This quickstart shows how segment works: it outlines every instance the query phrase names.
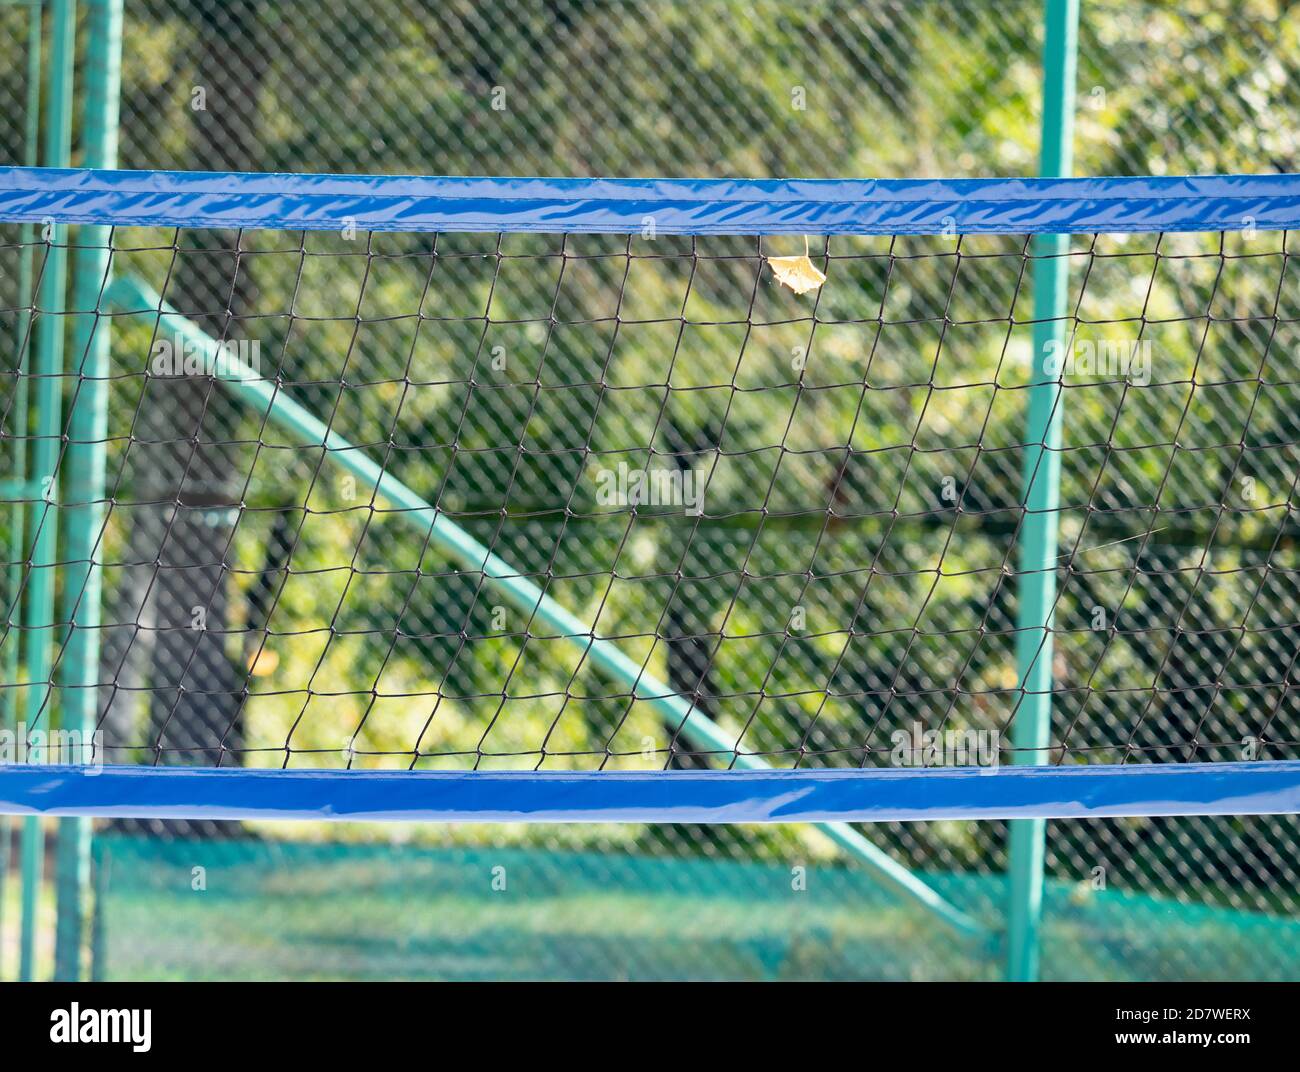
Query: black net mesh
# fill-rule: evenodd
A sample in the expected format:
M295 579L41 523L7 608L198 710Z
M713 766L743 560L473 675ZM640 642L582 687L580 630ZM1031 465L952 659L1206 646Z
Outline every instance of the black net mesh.
M971 737L986 763L1005 759L1024 693L1015 662L1016 547L1024 520L1025 432L1034 321L1026 293L1035 247L1023 236L822 238L804 267L827 281L802 295L780 280L797 239L610 236L118 233L112 239L111 270L126 279L98 311L113 333L103 574L108 601L98 719L110 761L263 765L635 769L757 755L780 766L897 764L931 733ZM1077 237L1059 374L1064 417L1054 719L1048 762L1284 759L1295 746L1294 378L1288 369L1295 281L1284 234ZM731 750L704 746L628 683L597 674L582 641L537 609L522 610L430 536L429 516L347 469L365 457L522 576L727 731ZM252 369L343 438L330 446L212 376ZM57 707L62 683L56 658L49 697ZM9 310L37 327L41 310Z

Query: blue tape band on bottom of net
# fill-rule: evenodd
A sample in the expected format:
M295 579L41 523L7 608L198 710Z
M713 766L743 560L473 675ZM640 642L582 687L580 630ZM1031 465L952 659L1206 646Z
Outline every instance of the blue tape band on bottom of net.
M101 768L17 765L0 768L0 813L170 818L481 822L632 822L713 823L847 821L857 822L1291 813L1300 812L1300 761L1103 766L918 769L634 772L426 772L234 769L106 766Z

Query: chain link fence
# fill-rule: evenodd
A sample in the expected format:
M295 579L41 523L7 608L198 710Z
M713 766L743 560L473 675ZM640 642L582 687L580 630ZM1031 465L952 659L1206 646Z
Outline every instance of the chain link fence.
M398 0L127 0L120 161L127 168L517 175L813 176L1034 175L1036 164L1042 11L1038 2L712 0L521 0L508 4ZM327 827L147 822L104 825L97 839L97 969L108 978L998 978L1002 950L953 937L920 910L892 899L808 830L790 827ZM1231 819L1144 819L1049 823L1044 978L1294 978L1300 975L1297 870L1300 830L1293 816ZM1300 15L1278 2L1082 2L1076 170L1080 175L1295 171L1300 140ZM256 581L285 546L275 488L254 489L259 509L234 527L230 460L209 456L191 471L185 491L213 508L174 539L194 563L218 561L231 545L234 569L226 578L182 572L154 590L126 570L106 578L109 622L188 621L195 583L218 587L209 609L212 641L196 658L206 680L221 682L251 653L219 638L264 630ZM1171 534L1150 552L1157 576L1138 610L1159 621L1229 622L1246 611L1278 626L1237 645L1225 631L1169 671L1176 690L1205 680L1204 664L1230 659L1272 684L1277 740L1296 740L1300 717L1289 681L1297 645L1294 534L1278 549L1245 528L1215 544L1235 570L1272 563L1272 587L1244 607L1241 591L1187 592L1173 567L1203 549L1203 533ZM968 912L996 928L1005 913L1006 824L953 822L874 825L863 832ZM145 650L131 628L105 632L105 665L145 697L195 658L189 638ZM239 441L244 414L215 393L149 408L147 430L164 442L177 413L197 418L221 440ZM25 8L0 8L0 97L13 117L26 114ZM1259 482L1277 490L1295 480L1295 409L1269 416L1271 439L1285 446L1257 457ZM1080 621L1112 596L1103 570L1084 581L1062 568L1062 622ZM116 560L140 560L160 551L159 518L143 516L109 534ZM1056 671L1068 686L1085 680L1097 657L1095 636L1064 629ZM1133 714L1120 706L1079 719L1087 694L1068 690L1056 707L1055 738L1079 723L1115 731ZM218 308L231 271L193 259L182 288L198 309ZM535 569L556 537L535 523L520 525L498 541L505 556ZM697 574L732 567L744 539L721 526L694 543ZM1003 457L970 490L986 504L1017 500L1018 459ZM1240 398L1199 417L1199 442L1235 442L1244 435ZM704 585L672 628L684 636L710 632L717 611ZM556 569L578 571L612 534L591 530L565 541ZM1108 407L1094 404L1067 416L1066 442L1097 443ZM276 630L291 633L319 611L307 590L278 602ZM914 653L909 671L919 683L949 677L952 652ZM1213 350L1225 371L1245 365L1258 341L1225 333ZM1168 655L1131 644L1121 676L1140 684ZM376 586L354 625L382 629L397 596ZM308 656L285 643L263 669L291 680ZM996 682L1015 670L1008 647L971 671ZM15 120L2 129L5 162L23 162L24 131ZM1014 608L1008 597L981 610L991 627L1010 629ZM755 614L786 614L792 593L772 588ZM343 523L317 534L323 548L356 542ZM141 497L156 471L145 457L129 475ZM644 553L673 559L674 535L665 529ZM195 710L182 717L226 727L233 712ZM107 711L108 719L148 721L147 705ZM994 300L1000 283L979 277L970 301ZM790 572L793 553L777 548L765 572ZM845 485L865 497L880 474L860 473ZM457 609L448 605L425 624L444 631ZM863 668L864 694L890 684ZM893 552L904 565L921 553L906 543ZM852 559L853 533L833 553ZM695 652L678 651L689 677ZM981 557L979 532L965 554Z

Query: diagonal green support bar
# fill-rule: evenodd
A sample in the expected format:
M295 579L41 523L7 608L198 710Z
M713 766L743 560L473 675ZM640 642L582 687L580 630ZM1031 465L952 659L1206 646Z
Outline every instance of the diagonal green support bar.
M99 671L102 575L97 562L104 518L110 330L99 311L109 271L109 227L88 226L81 229L73 266L73 359L78 371L72 394L64 465L65 569L62 595L69 632L60 665L63 729L77 732L80 741L89 742L96 728ZM84 99L83 166L101 168L116 168L121 62L122 0L88 0ZM72 982L79 978L90 882L91 822L84 818L65 818L59 822L56 864L58 906L55 955L55 980Z
M1050 738L1053 679L1053 610L1055 605L1063 394L1058 372L1048 363L1054 349L1062 344L1068 276L1069 235L1042 235L1035 241L1033 360L1025 439L1025 516L1020 531L1016 649L1020 696L1011 725L1017 763L1044 763ZM1046 0L1045 15L1042 137L1040 171L1044 177L1067 177L1071 172L1079 0ZM1046 827L1044 819L1029 819L1010 822L1010 870L1007 938L1007 978L1011 981L1032 981L1038 978Z
M593 626L580 620L445 515L280 390L277 385L225 355L219 367L209 364L209 372L244 401L295 435L304 446L325 449L328 458L399 509L402 521L429 535L432 542L469 570L480 572L530 617L535 616L581 650L590 662L656 708L669 726L676 726L697 747L729 752L737 747L733 737L622 651L614 642L596 636ZM987 940L988 932L981 924L956 907L845 823L818 823L817 827L845 852L869 869L883 884L929 910L938 919L963 936ZM161 300L158 294L134 277L125 276L113 281L108 293L109 305L118 312L149 315L209 358L216 352L216 342ZM760 757L737 754L736 766L749 770L770 768Z

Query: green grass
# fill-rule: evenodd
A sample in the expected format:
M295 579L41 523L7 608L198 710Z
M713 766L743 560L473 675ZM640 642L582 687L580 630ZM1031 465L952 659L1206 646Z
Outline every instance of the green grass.
M859 872L831 866L809 866L805 891L795 891L790 866L695 859L652 859L624 854L270 842L154 842L111 835L102 840L112 862L106 910L108 979L730 979L993 979L1000 972L997 953L959 941L917 909L896 903ZM1131 979L1300 978L1300 922L1119 893L1081 894L1077 888L1054 884L1048 891L1044 975L1049 978ZM1003 892L1001 876L928 875L940 892L992 922L998 918ZM191 888L200 873L207 889Z

